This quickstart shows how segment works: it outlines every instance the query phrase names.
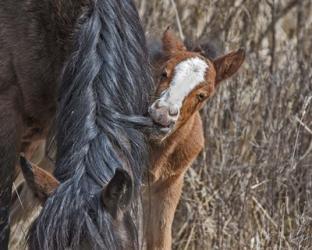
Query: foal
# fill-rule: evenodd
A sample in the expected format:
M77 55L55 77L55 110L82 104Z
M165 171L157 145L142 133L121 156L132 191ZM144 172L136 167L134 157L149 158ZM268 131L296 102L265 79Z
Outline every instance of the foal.
M171 228L176 208L181 195L184 175L204 146L204 138L202 122L199 111L204 105L206 101L214 92L219 83L232 75L239 69L245 58L244 50L240 49L218 58L212 61L204 56L199 52L188 51L180 40L179 41L168 29L164 34L162 39L163 49L163 56L153 61L156 83L157 83L156 98L149 109L149 113L155 124L159 126L160 130L151 137L151 164L148 176L149 187L145 189L144 199L145 227L148 250L159 249L171 249Z

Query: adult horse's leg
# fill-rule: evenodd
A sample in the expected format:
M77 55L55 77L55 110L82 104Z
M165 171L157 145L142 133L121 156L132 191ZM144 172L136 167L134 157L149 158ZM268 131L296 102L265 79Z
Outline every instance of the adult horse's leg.
M0 95L0 125L1 123L0 132L0 245L2 250L8 249L8 245L10 229L9 220L9 215L11 199L12 186L14 175L15 169L15 165L17 161L17 153L19 149L19 145L21 122L21 117L18 112L18 108L14 102L15 98L15 91L11 89Z

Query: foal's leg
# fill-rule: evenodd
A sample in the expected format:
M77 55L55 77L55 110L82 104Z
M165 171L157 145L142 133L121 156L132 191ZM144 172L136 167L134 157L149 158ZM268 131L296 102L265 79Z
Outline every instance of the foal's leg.
M8 245L10 229L9 220L9 214L11 199L12 186L14 175L15 169L15 165L17 161L17 153L19 149L20 134L21 122L21 118L17 110L16 104L11 101L15 99L11 92L7 91L6 93L0 96L0 249L4 250L8 249Z
M169 178L164 182L155 184L158 186L153 185L151 188L150 197L145 200L145 216L146 220L145 223L147 243L147 250L171 250L172 238L171 233L174 216L181 194L183 183L184 173L181 175Z

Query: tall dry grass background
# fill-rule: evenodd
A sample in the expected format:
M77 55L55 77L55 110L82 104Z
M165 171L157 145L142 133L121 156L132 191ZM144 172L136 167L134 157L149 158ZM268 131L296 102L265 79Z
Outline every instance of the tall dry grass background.
M154 0L141 0L137 2L146 30L152 34L160 34L170 23L180 37L194 41L210 41L222 52L243 47L247 50L247 60L237 76L223 83L202 112L205 129L206 147L192 168L186 174L183 194L176 216L173 229L174 249L312 249L312 81L312 1L308 0Z

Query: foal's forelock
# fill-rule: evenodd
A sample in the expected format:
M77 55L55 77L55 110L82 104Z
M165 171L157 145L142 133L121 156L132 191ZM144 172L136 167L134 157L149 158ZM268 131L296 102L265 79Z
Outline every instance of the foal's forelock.
M205 81L206 75L207 70L209 67L206 61L198 57L193 57L182 61L175 66L173 76L168 89L164 91L159 99L161 103L166 106L174 106L180 110L183 102L186 97L198 86Z

